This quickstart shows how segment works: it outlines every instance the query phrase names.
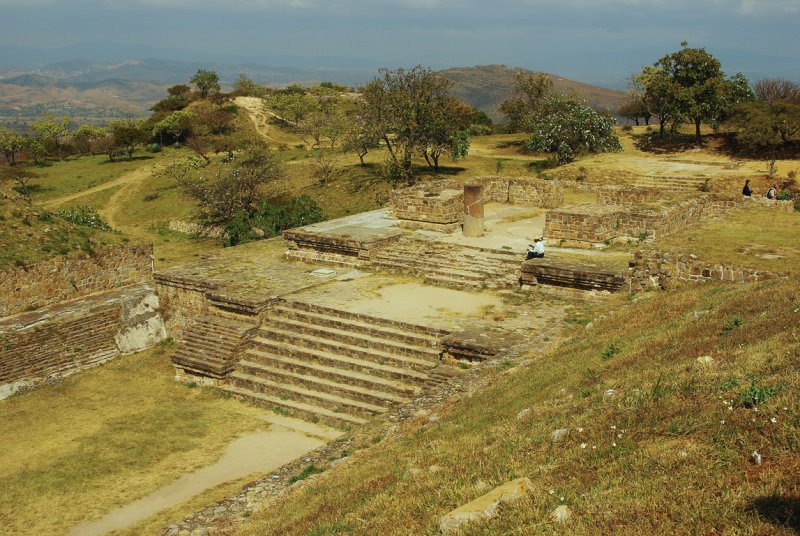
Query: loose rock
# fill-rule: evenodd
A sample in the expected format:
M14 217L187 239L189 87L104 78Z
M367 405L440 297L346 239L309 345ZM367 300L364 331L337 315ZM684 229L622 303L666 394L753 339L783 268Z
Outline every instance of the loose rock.
M561 523L565 522L571 518L572 514L571 510L568 506L564 505L559 505L549 516L549 521L556 523Z

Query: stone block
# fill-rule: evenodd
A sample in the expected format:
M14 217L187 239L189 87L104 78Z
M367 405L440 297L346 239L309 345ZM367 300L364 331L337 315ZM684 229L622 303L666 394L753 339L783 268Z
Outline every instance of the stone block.
M526 476L506 483L494 489L482 496L450 512L441 518L440 523L441 533L446 535L456 533L464 524L484 519L489 519L495 516L501 504L514 502L530 494L533 489L533 484Z

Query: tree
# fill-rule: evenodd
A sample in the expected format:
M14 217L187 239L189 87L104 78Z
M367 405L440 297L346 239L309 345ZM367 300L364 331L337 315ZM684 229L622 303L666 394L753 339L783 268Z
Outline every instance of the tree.
M182 84L178 84L167 89L168 97L158 102L151 107L151 111L158 113L168 113L184 109L191 101L191 89L188 85Z
M263 97L266 93L266 88L257 84L244 73L241 73L233 85L233 94L237 96L244 96Z
M640 123L640 119L644 119L645 125L648 125L651 115L646 108L641 98L632 95L620 108L617 113L621 116L634 121L638 127Z
M261 202L265 200L263 186L282 177L284 173L278 161L269 151L265 145L258 144L248 147L232 161L222 164L213 177L194 174L187 169L180 170L177 180L185 193L198 202L201 219L210 224L224 225L232 221L238 214L243 213L249 218L255 215Z
M444 154L449 154L452 160L456 161L467 156L469 149L469 135L467 131L471 123L473 112L472 108L455 99L447 99L442 102L440 106L431 109L429 116L423 127L422 145L420 151L429 166L438 172L440 157Z
M0 152L2 152L9 165L12 166L16 164L18 154L26 148L27 144L26 137L14 131L4 128L0 128Z
M38 120L32 124L32 128L44 142L52 144L60 160L64 160L62 148L62 140L68 133L68 127L71 120L69 116L58 118L52 114L46 113Z
M745 145L770 152L775 150L793 140L800 132L800 104L783 101L760 101L742 103L734 108L729 124L736 132L737 141Z
M11 179L16 185L15 190L24 197L28 204L32 206L32 199L30 190L27 184L38 175L36 175L28 170L26 166L22 165L15 165L4 168L0 168L0 172L2 173L2 178Z
M772 79L768 78L757 81L754 85L753 90L756 97L759 101L774 102L787 102L795 104L800 104L800 84L795 82L783 79Z
M500 110L507 118L510 132L524 132L528 131L532 122L536 119L541 105L547 97L553 93L553 83L551 77L545 73L532 73L523 71L516 74L513 84L514 93L500 105Z
M646 113L657 118L659 125L659 136L664 137L666 125L670 123L675 124L681 120L681 111L678 102L672 98L672 84L665 70L651 66L645 66L641 73L632 78L630 92L632 96L640 101Z
M109 126L110 134L103 146L111 161L115 161L115 158L120 155L127 155L129 160L133 160L133 154L138 146L148 141L150 134L144 131L141 124L131 120L126 121L118 121L112 122Z
M72 137L73 143L80 154L93 154L93 145L96 141L105 136L108 135L108 130L104 128L86 124L79 127L74 133Z
M221 88L219 82L219 77L216 72L202 69L199 69L195 75L191 78L190 82L196 86L201 98L206 99L209 94L219 92Z
M618 152L622 150L619 140L613 130L614 120L609 114L598 112L589 107L587 103L573 96L552 95L542 102L540 116L532 128L530 138L525 144L529 150L555 153L559 164L571 162L580 153Z
M417 66L411 69L380 69L378 76L361 88L361 98L358 115L366 124L370 132L374 132L386 146L388 155L387 175L393 183L413 184L412 158L416 154L430 154L430 149L447 135L455 136L457 127L462 119L451 114L462 112L457 100L448 94L450 82L427 68Z
M191 126L194 115L183 111L175 111L154 125L152 132L152 137L163 147L165 143L170 144L177 142L183 142L191 134L192 130Z
M369 151L380 147L380 134L374 130L370 124L362 116L356 115L350 121L344 135L343 150L355 152L358 155L361 167L365 165L364 158Z

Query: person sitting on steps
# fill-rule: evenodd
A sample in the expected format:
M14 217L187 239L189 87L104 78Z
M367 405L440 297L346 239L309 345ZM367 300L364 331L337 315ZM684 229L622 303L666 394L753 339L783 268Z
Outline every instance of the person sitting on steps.
M751 197L752 195L752 190L750 187L750 179L747 179L743 188L742 193L743 196Z
M534 241L534 245L529 245L527 251L527 256L526 261L534 258L544 258L544 243L542 238L536 238Z
M776 199L777 195L776 185L772 185L768 190L765 195L766 198L772 200Z

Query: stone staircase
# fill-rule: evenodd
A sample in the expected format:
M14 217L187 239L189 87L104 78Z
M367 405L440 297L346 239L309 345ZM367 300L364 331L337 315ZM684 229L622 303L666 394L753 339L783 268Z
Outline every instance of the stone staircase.
M475 290L518 287L518 272L523 259L521 255L510 252L424 240L405 238L390 246L382 249L373 254L370 264L377 269L393 273L411 274L422 277L429 284L464 290Z
M439 339L447 333L439 330L349 312L296 301L281 300L270 305L267 318L244 351L240 353L236 370L227 376L227 384L221 387L238 398L279 412L339 427L348 427L364 423L369 417L384 413L391 407L406 403L418 395L423 388L440 380L433 371L440 363Z
M171 359L177 370L208 377L219 379L224 377L235 369L237 353L254 333L256 327L254 323L216 315L210 313L201 316L188 329L179 347Z
M688 191L698 191L700 187L704 184L705 178L683 177L672 177L650 176L645 176L636 177L634 185L639 187L656 188L663 190L667 190L679 192Z

